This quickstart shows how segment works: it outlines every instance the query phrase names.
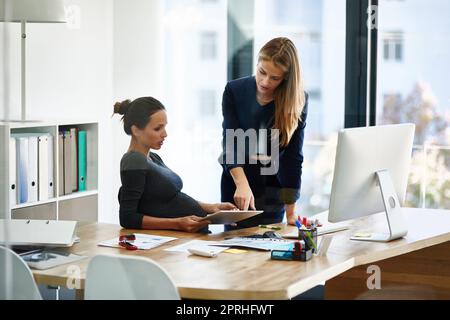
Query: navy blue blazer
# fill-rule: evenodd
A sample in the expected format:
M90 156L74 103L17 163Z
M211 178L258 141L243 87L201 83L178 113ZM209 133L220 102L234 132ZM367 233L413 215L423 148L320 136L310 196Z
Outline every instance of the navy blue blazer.
M262 106L256 101L256 82L255 77L251 76L228 82L224 90L222 104L223 120L222 129L223 127L222 153L219 159L223 168L221 187L222 201L233 202L235 184L228 170L237 167L243 167L256 201L260 199L260 203L257 209L265 206L269 212L271 206L275 210L279 210L281 205L294 203L299 199L300 193L303 158L303 148L304 134L308 109L308 95L305 91L305 104L299 120L299 124L287 146L279 148L279 169L276 174L267 176L261 175L261 164L248 164L248 157L249 153L246 149L245 165L237 163L237 151L231 160L230 152L226 146L226 129L241 129L245 130L252 129L271 128L273 124L275 105L273 101L266 105ZM270 136L267 141L267 150L270 151ZM247 142L246 147L250 147Z

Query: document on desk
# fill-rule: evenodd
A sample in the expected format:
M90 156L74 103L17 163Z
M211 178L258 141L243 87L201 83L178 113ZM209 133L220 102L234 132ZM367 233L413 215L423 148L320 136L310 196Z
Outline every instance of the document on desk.
M135 233L135 240L128 240L131 244L135 246L140 250L148 250L162 245L166 243L178 239L174 237L160 236L147 234L143 234ZM119 237L112 239L103 241L97 244L101 246L117 248L125 248L119 244Z
M248 238L237 237L229 239L223 241L217 242L216 246L241 247L267 251L274 250L289 250L292 246L293 240L278 239L270 238Z
M192 248L197 249L208 250L209 252L213 252L217 254L228 249L229 247L218 246L214 246L219 242L214 241L200 240L193 240L182 244L165 249L166 250L164 251L189 253L188 249Z

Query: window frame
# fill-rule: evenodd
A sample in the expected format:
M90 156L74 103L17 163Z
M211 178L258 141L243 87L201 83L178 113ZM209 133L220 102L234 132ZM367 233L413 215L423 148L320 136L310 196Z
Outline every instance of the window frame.
M373 6L377 8L374 12L375 22L377 24L379 7L378 0L347 0L346 14L347 16L346 33L345 98L345 115L344 128L360 127L365 126L374 126L376 123L376 96L377 74L377 59L378 31L377 26L368 30L367 24L369 16L373 12L368 10Z
M346 11L345 78L345 103L344 128L348 128L366 126L374 126L376 123L376 95L377 73L377 58L378 32L377 27L368 30L367 23L370 12L368 14L368 8L375 6L379 10L378 0L346 0ZM236 43L241 37L234 23L228 14L228 48L229 54L227 78L229 81L249 74L248 63L253 60L253 50L254 42L253 38L247 41L247 47L237 56L231 56L230 52L236 50ZM378 18L378 10L375 10L374 16L376 23ZM230 10L230 2L234 2L238 0L231 0L228 5Z

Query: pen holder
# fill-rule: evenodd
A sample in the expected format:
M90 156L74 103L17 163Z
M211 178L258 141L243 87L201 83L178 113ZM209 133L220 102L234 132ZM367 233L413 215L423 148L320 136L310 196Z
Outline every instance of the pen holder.
M299 232L298 237L299 240L303 240L305 243L306 251L311 250L312 250L312 253L317 253L317 228L313 228L309 229L299 229L298 232Z

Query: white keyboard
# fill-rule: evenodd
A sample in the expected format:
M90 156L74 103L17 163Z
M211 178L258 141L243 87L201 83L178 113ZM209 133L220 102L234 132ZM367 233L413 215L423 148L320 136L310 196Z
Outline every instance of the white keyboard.
M325 234L332 233L340 231L349 229L350 227L349 225L345 224L340 224L338 225L328 225L320 227L318 227L318 236L320 236ZM287 234L282 234L282 237L285 238L294 239L298 239L298 230L295 230Z

